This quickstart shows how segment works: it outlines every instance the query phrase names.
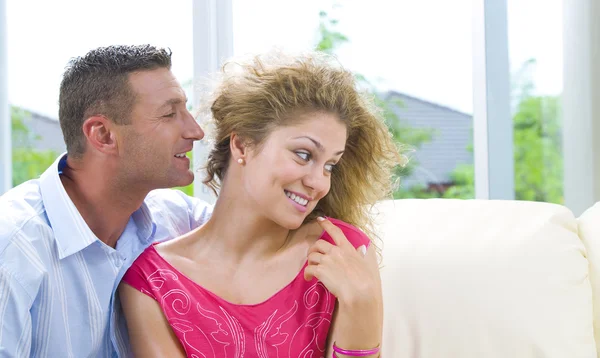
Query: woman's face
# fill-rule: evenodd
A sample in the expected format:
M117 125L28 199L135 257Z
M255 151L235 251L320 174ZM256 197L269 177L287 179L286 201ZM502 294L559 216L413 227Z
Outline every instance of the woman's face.
M289 229L296 229L301 225L306 217L329 191L333 166L340 160L346 145L347 130L345 125L336 115L326 112L316 111L296 115L292 120L293 125L277 128L268 136L260 150L248 154L242 179L246 194L252 201L259 213L280 225Z

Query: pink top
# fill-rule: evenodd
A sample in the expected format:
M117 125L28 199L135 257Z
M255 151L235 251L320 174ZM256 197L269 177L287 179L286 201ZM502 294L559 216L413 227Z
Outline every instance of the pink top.
M336 299L317 279L307 282L303 276L305 264L293 281L262 303L251 305L239 305L228 302L194 282L172 266L158 254L153 246L149 246L137 259L123 277L124 282L153 298L159 303L169 323L185 350L187 357L206 358L263 358L272 357L279 358L288 357L317 358L325 356L326 344ZM354 246L369 245L370 241L366 235L353 226L338 220L330 219L332 223L339 227ZM320 238L334 244L329 235L324 231Z

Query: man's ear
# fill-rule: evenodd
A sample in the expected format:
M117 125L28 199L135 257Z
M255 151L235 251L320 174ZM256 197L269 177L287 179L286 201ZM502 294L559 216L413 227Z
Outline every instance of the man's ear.
M87 118L84 122L82 128L87 141L87 145L102 153L109 154L116 153L118 149L114 125L115 124L104 116L98 115Z
M241 158L241 159L246 160L249 150L247 143L247 140L241 137L236 133L232 133L230 137L230 149L232 160L236 161Z

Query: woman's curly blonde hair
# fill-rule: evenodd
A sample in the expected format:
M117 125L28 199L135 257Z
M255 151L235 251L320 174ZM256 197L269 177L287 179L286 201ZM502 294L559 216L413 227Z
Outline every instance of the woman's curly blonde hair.
M257 56L245 61L228 62L223 68L220 81L209 103L214 130L214 144L209 154L206 168L207 174L203 182L217 194L230 160L230 138L232 133L236 133L250 144L259 148L272 131L281 126L292 125L297 113L315 111L325 111L337 115L347 128L347 140L344 154L331 175L331 189L305 221L310 221L319 216L329 216L345 221L361 229L373 239L375 234L369 213L373 205L380 200L391 197L393 186L392 174L395 166L402 163L402 157L373 99L360 92L355 78L352 73L344 69L330 56L320 53L311 53L291 56L276 52Z

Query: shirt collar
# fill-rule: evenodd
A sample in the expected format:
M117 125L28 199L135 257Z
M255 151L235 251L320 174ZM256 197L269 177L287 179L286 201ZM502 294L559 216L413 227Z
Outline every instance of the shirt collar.
M151 212L147 205L145 201L144 201L139 209L132 214L132 218L137 228L137 236L142 242L146 243L150 242L153 238L156 232L156 225L151 214Z
M63 153L40 177L40 189L47 215L57 243L60 260L80 251L99 240L89 227L66 192L60 178L63 169L66 165L67 154ZM140 208L132 214L132 218L137 228L137 235L141 242L148 243L157 229L145 201Z

